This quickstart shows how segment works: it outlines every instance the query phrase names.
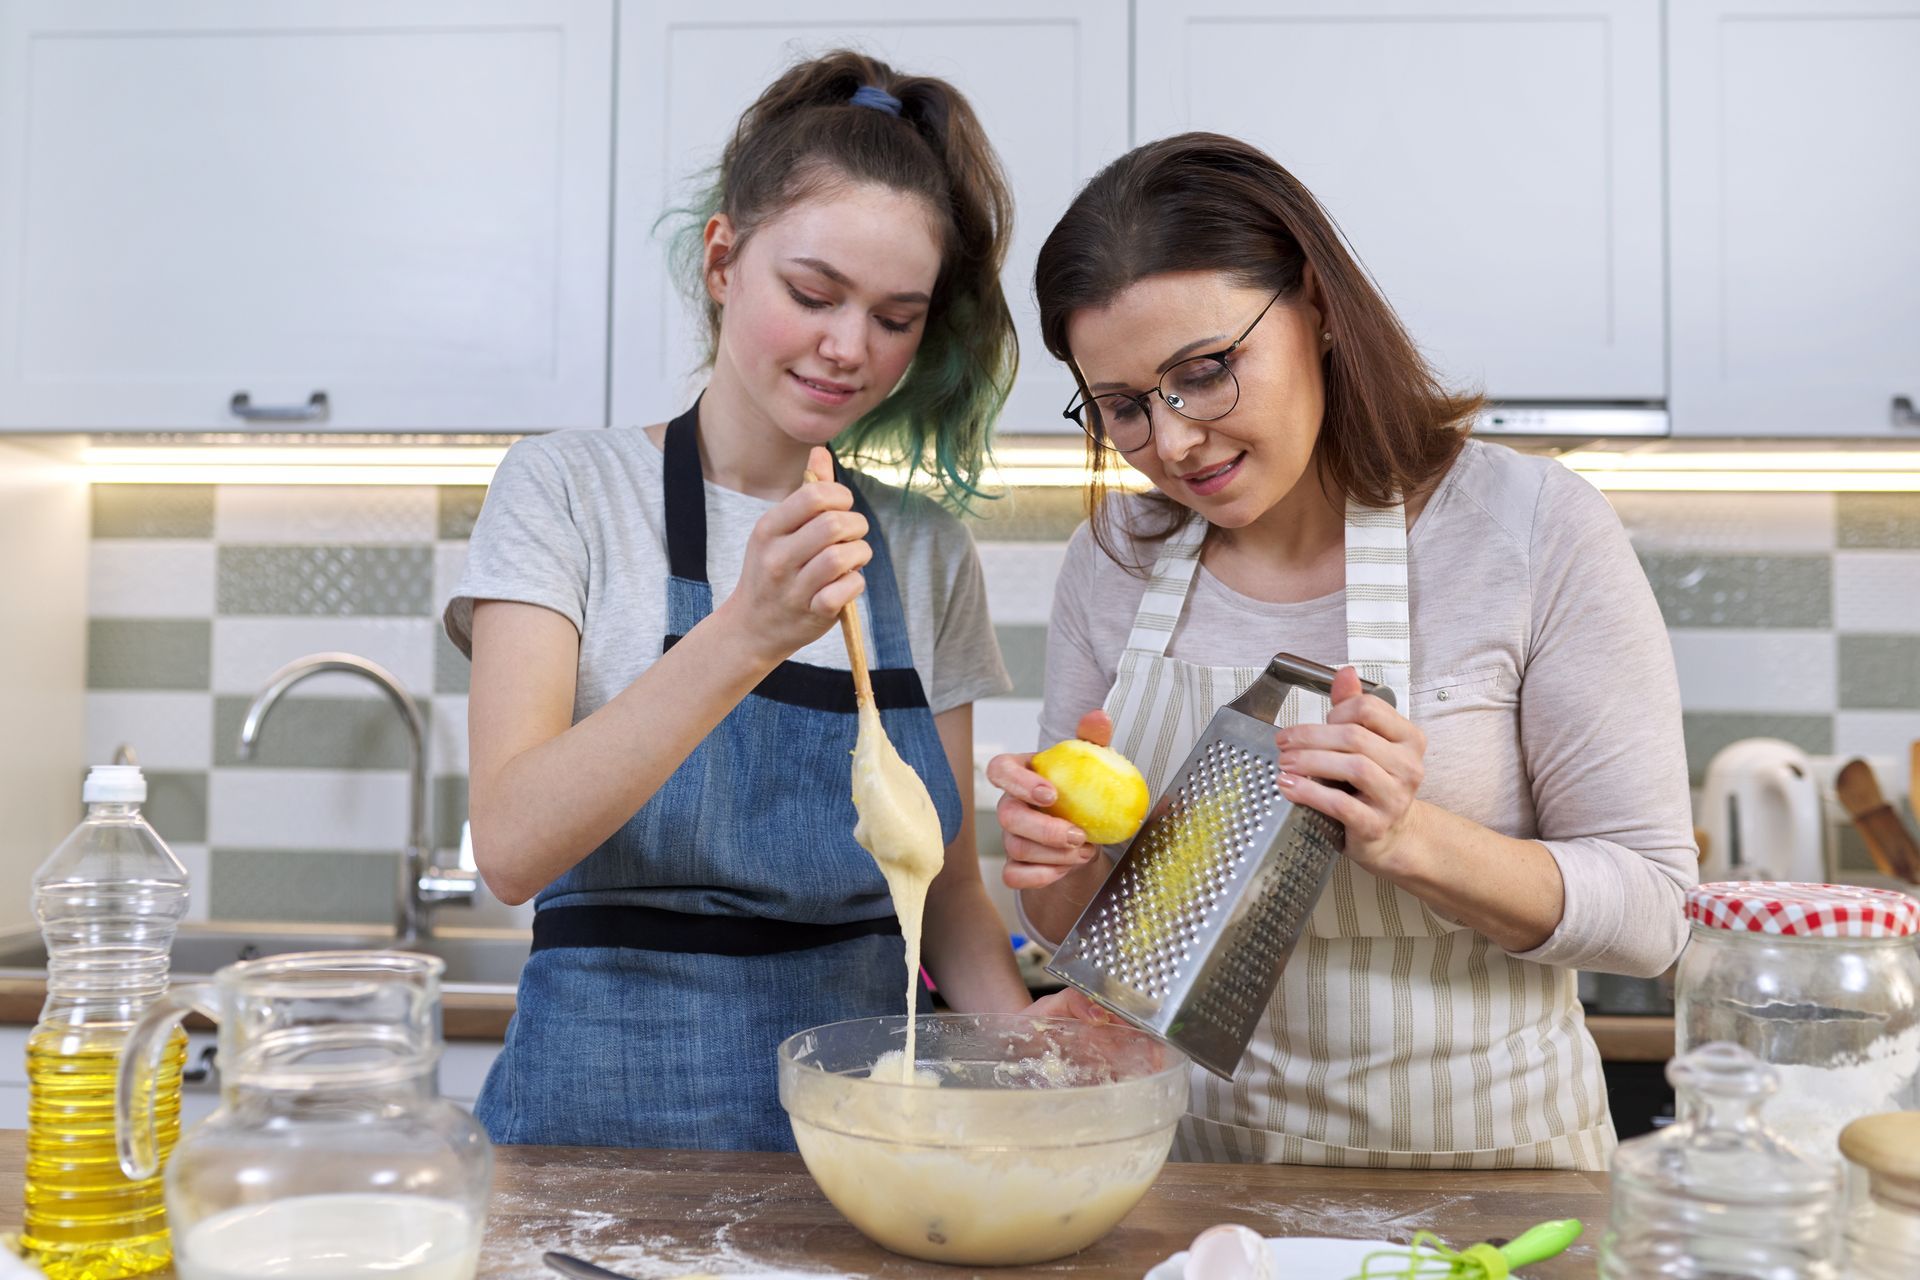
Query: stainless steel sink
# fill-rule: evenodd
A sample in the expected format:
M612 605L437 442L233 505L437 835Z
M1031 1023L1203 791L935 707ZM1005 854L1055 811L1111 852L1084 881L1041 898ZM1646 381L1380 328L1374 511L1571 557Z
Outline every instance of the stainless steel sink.
M203 977L236 960L301 951L349 949L382 949L395 945L390 934L362 926L294 925L267 923L224 922L217 925L183 925L172 948L172 974L177 978ZM513 989L530 950L530 934L517 930L447 926L403 949L437 956L446 962L445 984L462 988ZM47 957L38 931L28 928L0 932L0 978L44 978Z

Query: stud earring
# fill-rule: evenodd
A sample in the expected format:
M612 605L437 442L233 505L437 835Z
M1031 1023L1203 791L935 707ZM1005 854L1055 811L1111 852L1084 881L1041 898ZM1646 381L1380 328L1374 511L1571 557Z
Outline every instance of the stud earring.
M1323 331L1322 337L1324 342L1332 343L1333 336L1330 330Z

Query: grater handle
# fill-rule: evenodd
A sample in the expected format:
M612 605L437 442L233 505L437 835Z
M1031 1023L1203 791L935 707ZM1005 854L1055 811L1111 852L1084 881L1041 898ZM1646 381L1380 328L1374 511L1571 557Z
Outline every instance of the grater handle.
M1290 687L1300 687L1329 696L1338 669L1287 653L1274 654L1261 676L1231 705L1236 711L1269 723L1275 722ZM1379 697L1390 706L1397 706L1395 695L1388 685L1362 680L1363 692Z

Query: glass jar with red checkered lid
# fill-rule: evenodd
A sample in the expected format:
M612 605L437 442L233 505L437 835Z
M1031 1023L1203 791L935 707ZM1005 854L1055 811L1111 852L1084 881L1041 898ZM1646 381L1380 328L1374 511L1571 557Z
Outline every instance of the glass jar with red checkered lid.
M1810 1155L1838 1163L1837 1135L1846 1124L1861 1116L1913 1107L1920 1070L1920 900L1894 891L1853 886L1753 881L1709 883L1690 890L1685 907L1693 930L1675 981L1676 1052L1719 1040L1738 1044L1776 1068L1782 1087L1764 1111L1768 1126Z

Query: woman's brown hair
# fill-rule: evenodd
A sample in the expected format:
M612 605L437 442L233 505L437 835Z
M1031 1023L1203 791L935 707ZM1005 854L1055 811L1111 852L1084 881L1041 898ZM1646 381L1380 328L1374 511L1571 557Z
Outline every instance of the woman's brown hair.
M1318 283L1324 328L1333 335L1325 360L1325 406L1317 452L1326 476L1338 492L1372 506L1386 506L1395 494L1415 494L1438 481L1464 446L1467 427L1483 398L1447 389L1428 365L1367 273L1350 255L1332 221L1307 189L1276 161L1251 144L1218 134L1193 132L1145 144L1108 165L1082 189L1040 249L1035 278L1043 339L1050 353L1067 364L1086 392L1067 339L1068 321L1080 309L1103 307L1138 280L1169 272L1223 272L1248 286L1273 291L1285 302L1300 296L1309 266ZM1116 562L1143 572L1136 556L1119 555L1118 538L1103 514L1107 449L1090 438L1088 507L1097 541ZM1151 548L1186 520L1187 509L1157 493L1149 499L1163 517L1126 532L1136 545Z
M721 310L706 290L702 232L711 215L725 213L734 227L736 256L761 224L796 204L846 185L874 184L924 199L943 238L943 260L915 360L888 399L843 431L834 443L844 455L896 462L928 471L960 507L977 495L992 429L1017 371L1017 339L1000 280L1012 225L1012 200L1004 174L967 99L943 79L908 75L854 50L837 50L794 66L776 79L742 115L713 172L703 198L682 214L672 251L676 276L706 316L708 360L718 336Z

